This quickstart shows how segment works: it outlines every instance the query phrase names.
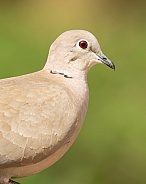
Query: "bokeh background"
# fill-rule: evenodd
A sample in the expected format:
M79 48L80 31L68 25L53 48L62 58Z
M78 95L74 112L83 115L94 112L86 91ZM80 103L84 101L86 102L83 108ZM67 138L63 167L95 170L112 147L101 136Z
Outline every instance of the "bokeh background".
M146 184L146 48L146 1L142 0L92 0L88 1L82 0L66 1L40 0L0 0L0 78L15 76L32 72L39 70L43 67L46 61L49 48L51 44L62 32L72 29L84 29L90 31L97 37L103 51L116 65L116 72L103 65L97 65L89 72L88 77L90 92L90 101L87 116L80 134L76 141L64 157L55 164L46 170L38 174L22 179L16 180L25 184L54 184Z

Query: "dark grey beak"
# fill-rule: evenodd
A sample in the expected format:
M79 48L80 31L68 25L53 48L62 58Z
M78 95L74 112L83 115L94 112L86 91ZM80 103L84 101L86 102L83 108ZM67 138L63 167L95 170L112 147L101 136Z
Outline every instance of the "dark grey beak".
M97 56L98 56L98 60L102 63L115 70L115 66L113 62L108 59L103 53L98 53Z

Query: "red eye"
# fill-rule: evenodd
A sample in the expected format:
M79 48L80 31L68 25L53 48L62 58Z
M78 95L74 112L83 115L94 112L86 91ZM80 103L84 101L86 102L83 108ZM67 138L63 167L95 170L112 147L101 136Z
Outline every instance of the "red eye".
M88 45L87 41L83 40L79 42L79 46L83 49L85 49L89 46Z

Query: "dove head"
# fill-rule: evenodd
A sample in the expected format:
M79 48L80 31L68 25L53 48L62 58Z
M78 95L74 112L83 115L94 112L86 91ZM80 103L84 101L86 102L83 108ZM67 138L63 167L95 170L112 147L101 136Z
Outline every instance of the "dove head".
M115 69L115 67L113 63L103 54L100 48L100 46L97 40L90 32L82 30L73 30L65 32L58 37L51 46L50 49L47 62L44 68L46 70L53 71L59 73L63 73L69 76L73 76L77 74L78 73L82 73L87 74L90 68L96 64L104 64L108 66L113 69Z

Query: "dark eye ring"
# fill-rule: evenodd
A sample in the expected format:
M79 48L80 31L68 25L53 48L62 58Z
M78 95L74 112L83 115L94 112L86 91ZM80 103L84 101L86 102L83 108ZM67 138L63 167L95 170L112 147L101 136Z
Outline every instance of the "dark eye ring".
M79 47L83 49L86 49L88 46L88 42L84 40L81 40L79 43Z

